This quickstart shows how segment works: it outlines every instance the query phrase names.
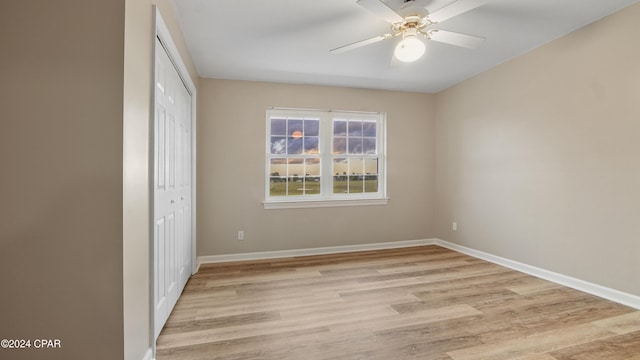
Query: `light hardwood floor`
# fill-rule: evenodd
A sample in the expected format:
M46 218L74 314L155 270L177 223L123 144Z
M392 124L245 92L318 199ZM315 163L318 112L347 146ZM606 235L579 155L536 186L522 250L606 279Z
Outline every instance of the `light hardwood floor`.
M453 360L487 359L496 360L640 360L640 311L437 246L410 248L260 261L205 265L191 278L157 342L157 360L184 359L288 359L303 360L326 359L378 359L391 360L414 359Z

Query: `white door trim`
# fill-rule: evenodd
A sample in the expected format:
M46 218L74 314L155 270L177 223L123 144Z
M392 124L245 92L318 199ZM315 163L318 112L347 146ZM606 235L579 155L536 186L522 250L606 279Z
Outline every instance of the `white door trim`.
M153 24L154 28L152 42L152 72L150 112L152 116L149 135L150 139L149 183L150 195L150 209L153 214L154 205L154 178L153 174L155 161L154 142L155 124L155 93L156 71L155 67L156 37L160 41L170 59L173 63L179 75L191 97L191 200L191 274L195 274L196 270L196 155L196 112L197 90L184 63L158 8L154 4L153 9ZM154 216L152 215L149 222L150 230L150 265L149 269L150 277L150 334L154 334L151 339L153 354L155 354L155 310L154 291L155 283L154 270L155 266L154 261Z

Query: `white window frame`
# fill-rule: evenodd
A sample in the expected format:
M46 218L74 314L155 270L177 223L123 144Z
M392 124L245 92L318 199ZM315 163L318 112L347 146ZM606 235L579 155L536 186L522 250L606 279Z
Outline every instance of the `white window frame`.
M348 206L384 205L388 203L386 188L386 114L379 112L365 112L345 111L272 108L266 110L265 178L265 196L263 204L265 209L304 208ZM271 143L271 117L316 117L320 119L319 146L319 154L321 167L320 176L320 183L321 193L312 195L300 195L270 196L270 159L275 158L281 158L286 156L272 155L270 147ZM333 194L333 158L378 158L378 192L372 192L337 194ZM377 154L373 155L361 154L356 155L342 154L333 154L333 120L344 118L358 120L376 120L376 146ZM289 157L299 157L294 155Z

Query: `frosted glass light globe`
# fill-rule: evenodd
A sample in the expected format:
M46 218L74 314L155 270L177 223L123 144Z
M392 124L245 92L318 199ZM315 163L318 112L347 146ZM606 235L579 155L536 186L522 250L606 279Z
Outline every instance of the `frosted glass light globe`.
M394 54L397 59L404 62L412 62L417 60L422 57L425 52L426 47L424 43L414 35L410 34L405 36L398 44L395 49Z

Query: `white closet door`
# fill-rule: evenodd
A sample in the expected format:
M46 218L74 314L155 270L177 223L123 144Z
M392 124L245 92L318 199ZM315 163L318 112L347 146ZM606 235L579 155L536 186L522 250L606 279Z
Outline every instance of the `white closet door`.
M179 149L179 174L178 193L179 197L177 202L178 208L178 216L180 220L177 248L177 259L178 281L179 291L181 292L190 276L192 266L191 262L192 246L191 236L192 212L191 204L192 190L191 184L192 164L191 101L191 97L186 88L181 85L178 100L180 119L177 130Z
M155 337L159 334L188 279L191 260L191 192L191 168L191 134L185 134L190 129L191 111L191 99L189 94L161 43L156 39L155 121L154 128L154 272ZM190 259L185 263L185 256Z

